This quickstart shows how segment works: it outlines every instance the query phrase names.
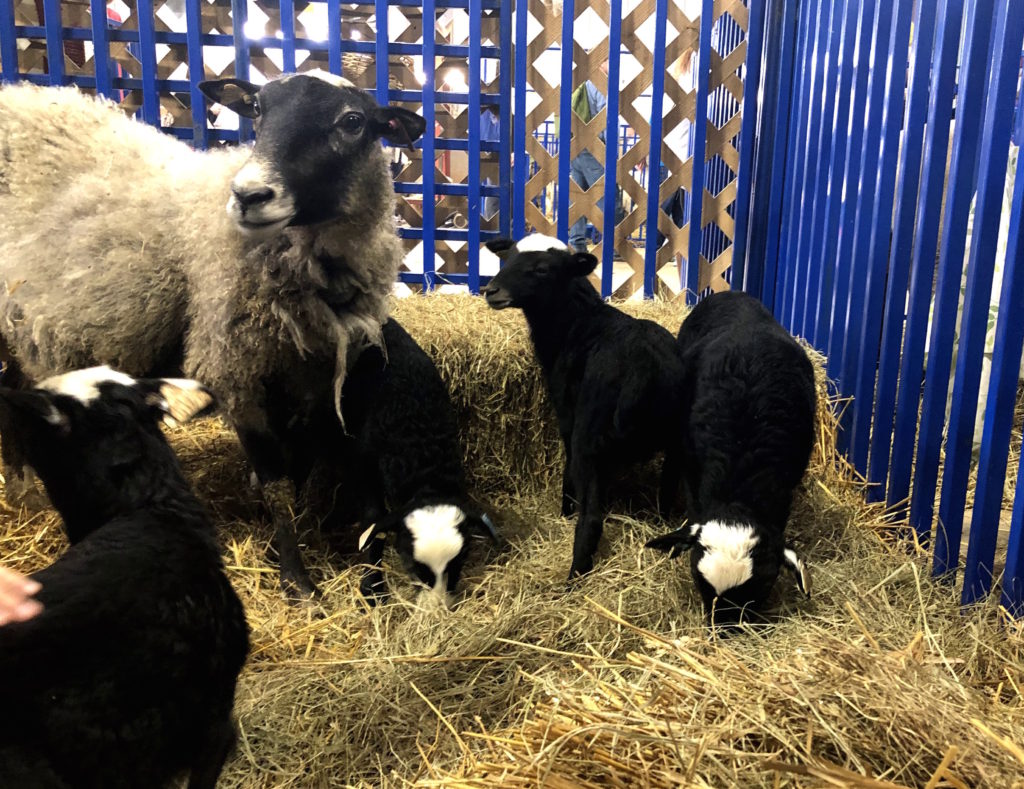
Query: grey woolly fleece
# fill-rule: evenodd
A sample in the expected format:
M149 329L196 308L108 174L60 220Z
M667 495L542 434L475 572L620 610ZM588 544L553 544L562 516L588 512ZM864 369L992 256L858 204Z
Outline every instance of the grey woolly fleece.
M232 178L249 156L248 147L202 152L128 117L112 103L87 96L76 89L17 85L0 88L0 348L5 342L28 376L36 380L66 370L104 363L134 375L147 375L179 358L184 337L184 372L215 390L233 421L246 416L250 425L261 422L267 380L287 381L307 395L333 386L336 409L351 350L381 343L380 329L403 252L394 223L394 193L383 149L357 163L361 190L342 201L338 220L308 227L288 228L269 240L255 242L243 238L225 212Z

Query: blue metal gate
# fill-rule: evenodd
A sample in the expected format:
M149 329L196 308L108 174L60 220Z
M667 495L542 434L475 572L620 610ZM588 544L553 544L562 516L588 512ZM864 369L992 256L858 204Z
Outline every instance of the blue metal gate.
M749 239L738 262L744 288L761 296L785 325L828 354L828 370L840 393L853 398L843 417L843 445L855 465L875 485L871 495L906 513L921 542L934 546L934 575L951 580L958 568L971 468L976 464L977 480L963 580L962 602L978 601L992 588L1011 429L1024 336L1024 156L1007 168L1018 104L1024 17L1018 0L940 0L914 3L895 0L773 0L769 5L763 69L767 82L760 116ZM1002 604L1019 615L1024 605L1024 495L1016 485L1002 587ZM1008 225L1000 291L992 292L1001 217ZM972 458L979 393L987 395L979 451ZM993 344L990 386L981 386L987 332ZM1015 174L1012 198L1003 195Z

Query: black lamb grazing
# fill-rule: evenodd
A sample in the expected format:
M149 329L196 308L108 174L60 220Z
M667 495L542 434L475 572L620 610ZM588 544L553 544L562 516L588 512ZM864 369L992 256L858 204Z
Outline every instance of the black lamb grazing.
M612 473L626 464L647 459L659 451L665 451L659 504L665 515L678 489L681 457L682 417L679 400L685 370L672 334L654 322L632 318L604 302L586 278L596 268L596 257L586 253L573 253L557 239L532 234L516 243L506 238L488 242L489 249L505 259L503 268L482 291L492 309L522 308L556 414L566 454L562 501L562 515L571 515L575 499L578 511L570 578L591 571L606 512L605 492Z
M106 368L90 368L45 380L32 390L0 389L0 420L5 440L14 441L39 476L64 523L71 546L55 563L31 576L43 587L36 596L45 609L32 620L0 626L0 785L4 789L71 787L163 787L187 774L190 788L214 787L236 737L232 716L236 681L248 651L248 632L242 606L226 576L212 525L184 477L157 423L187 420L211 404L211 394L193 381L162 379L136 380Z
M687 367L684 407L686 415L684 488L686 492L689 524L647 544L675 555L691 549L691 569L707 615L717 623L731 624L764 606L783 564L794 572L800 590L810 595L810 577L802 560L783 539L795 488L801 483L812 451L816 405L814 371L805 351L760 302L743 292L725 292L711 295L694 308L681 327L678 338Z
M344 419L355 440L346 484L359 489L362 508L360 519L367 527L360 539L360 548L367 548L372 569L365 575L360 589L371 600L384 594L386 585L379 567L387 537L393 537L395 547L408 571L420 582L443 597L455 591L469 547L468 539L475 531L498 539L490 519L469 501L456 419L449 393L432 360L393 317L383 325L385 353L376 347L364 350L345 383L343 402Z

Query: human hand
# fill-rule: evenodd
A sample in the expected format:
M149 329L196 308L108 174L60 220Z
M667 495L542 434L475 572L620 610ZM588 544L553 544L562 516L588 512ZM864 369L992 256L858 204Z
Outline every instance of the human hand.
M41 588L39 583L13 571L0 566L0 626L13 622L25 621L39 614L43 609L42 604L32 598Z

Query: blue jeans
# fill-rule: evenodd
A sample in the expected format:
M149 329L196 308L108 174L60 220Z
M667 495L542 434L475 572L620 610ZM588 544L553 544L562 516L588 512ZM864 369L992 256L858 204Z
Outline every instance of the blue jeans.
M570 176L582 189L587 190L593 187L605 174L605 166L589 152L585 150L571 162L570 171ZM587 218L582 217L570 227L568 242L572 247L579 249L586 249ZM617 200L616 211L616 224L623 218L621 202ZM603 196L597 203L598 208L603 211Z

